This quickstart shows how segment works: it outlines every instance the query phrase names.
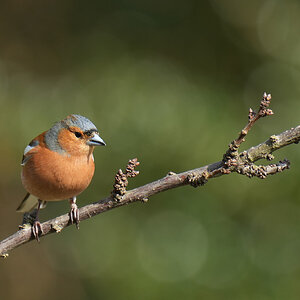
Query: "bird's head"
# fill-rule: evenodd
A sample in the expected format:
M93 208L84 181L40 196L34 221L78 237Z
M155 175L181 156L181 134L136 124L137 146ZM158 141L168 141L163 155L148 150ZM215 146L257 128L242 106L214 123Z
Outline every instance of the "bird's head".
M66 153L70 155L76 155L76 156L93 153L92 152L95 146L104 146L106 145L100 136L98 130L94 124L88 119L80 115L73 114L68 116L61 121L56 123L46 132L45 137L45 143L49 149L61 153Z

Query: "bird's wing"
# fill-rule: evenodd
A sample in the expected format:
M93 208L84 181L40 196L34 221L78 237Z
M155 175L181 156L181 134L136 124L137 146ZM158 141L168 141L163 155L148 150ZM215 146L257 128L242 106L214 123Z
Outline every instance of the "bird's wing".
M24 166L29 159L31 158L33 153L34 153L34 149L39 145L39 141L37 138L33 140L28 144L30 145L27 145L24 151L22 160L21 165L22 166Z
M38 207L38 198L34 196L29 193L27 193L25 197L19 206L16 211L19 212L26 213L24 212L29 212ZM42 208L46 207L46 201L43 201L41 204L40 208Z

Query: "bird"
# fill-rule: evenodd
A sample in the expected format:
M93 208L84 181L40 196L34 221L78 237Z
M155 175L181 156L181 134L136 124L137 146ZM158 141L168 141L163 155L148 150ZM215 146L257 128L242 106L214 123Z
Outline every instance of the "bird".
M39 235L43 233L41 224L39 220L39 212L45 205L48 201L54 201L69 200L70 206L70 210L69 215L71 224L76 223L77 229L79 224L79 211L76 201L76 197L88 187L94 175L95 166L93 152L95 147L100 146L105 146L106 144L100 136L97 127L87 118L77 114L71 114L64 119L55 123L49 130L45 131L32 140L25 148L21 164L22 168L21 175L21 181L27 193L25 197L17 209L17 212L27 213L36 210L32 227L32 233L35 239L39 242Z

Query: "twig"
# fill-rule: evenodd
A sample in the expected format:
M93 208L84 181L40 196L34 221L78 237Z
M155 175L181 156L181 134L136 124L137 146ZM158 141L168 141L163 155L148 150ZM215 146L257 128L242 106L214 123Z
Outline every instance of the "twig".
M237 160L239 159L239 155L238 150L240 146L245 140L245 138L248 133L253 126L259 119L263 117L272 115L273 111L269 109L268 108L270 104L271 98L271 94L268 94L265 92L261 101L258 113L255 113L250 107L248 117L248 122L246 126L242 129L237 139L236 139L229 144L229 147L227 151L224 155L223 160L226 166L226 164L230 166L230 165L233 160Z
M238 152L240 146L245 140L245 138L249 131L253 126L260 118L273 115L273 111L269 108L271 100L271 94L268 94L265 92L261 101L258 113L256 113L250 108L248 116L248 123L240 133L237 139L231 142L228 149L223 157L224 167L223 173L236 172L240 174L245 175L251 178L251 177L255 176L259 178L263 179L270 175L277 173L289 168L290 162L285 159L276 164L262 165L255 165L254 160L249 158L249 155L246 151L241 154ZM268 153L263 156L268 160L274 159L271 153ZM272 149L272 144L276 143L276 138L271 137L270 144Z
M270 174L275 174L289 168L289 163L286 159L276 164L272 164L265 166L257 166L252 163L260 159L273 159L272 153L277 150L293 143L297 144L300 140L300 125L277 135L273 135L266 141L245 151L240 154L237 151L240 145L254 123L261 117L272 114L271 112L263 102L265 100L269 101L270 96L265 94L260 107L259 113L255 115L251 109L249 116L249 122L235 141L231 143L229 149L224 156L223 160L203 167L177 174L173 172L169 172L165 177L158 180L132 190L126 191L128 181L128 177L134 177L139 173L134 169L138 164L136 159L130 161L125 172L118 172L111 196L80 208L80 221L82 221L109 210L115 208L131 203L139 201L146 202L151 196L164 191L185 185L199 186L205 184L209 179L229 173L233 171L250 176L256 176L260 178L264 178ZM7 257L9 251L34 239L32 232L30 227L25 227L0 242L0 256ZM54 232L60 232L66 227L70 225L68 213L42 223L43 233L41 237ZM234 152L230 152L230 148L234 148ZM233 143L238 147L232 147ZM265 110L265 113L259 114Z
M140 173L134 169L140 164L138 163L137 158L133 158L135 159L129 160L125 173L120 168L118 171L115 177L115 183L113 186L114 188L111 194L114 200L119 201L121 201L126 192L126 188L128 185L128 179L129 177L133 178L139 174Z

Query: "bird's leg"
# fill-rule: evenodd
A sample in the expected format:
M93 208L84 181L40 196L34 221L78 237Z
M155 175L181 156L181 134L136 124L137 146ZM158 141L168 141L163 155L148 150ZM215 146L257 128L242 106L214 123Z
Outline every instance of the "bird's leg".
M76 224L77 229L79 229L79 210L76 203L76 196L75 196L69 200L69 201L71 208L69 215L70 215L70 220L73 225L74 221Z
M38 216L39 212L42 202L41 200L38 200L38 206L35 213L35 218L34 222L32 226L32 232L36 240L39 242L39 231L40 231L42 235L43 233L43 232L41 224L39 221L39 217Z

